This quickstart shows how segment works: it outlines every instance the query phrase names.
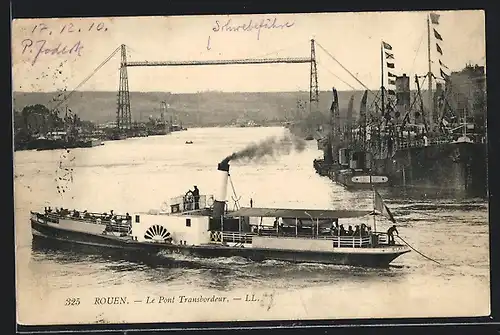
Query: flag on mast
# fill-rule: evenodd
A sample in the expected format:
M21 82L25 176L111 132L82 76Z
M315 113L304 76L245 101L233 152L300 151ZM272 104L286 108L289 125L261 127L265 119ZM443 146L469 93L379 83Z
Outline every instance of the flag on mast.
M443 62L442 63L440 59L439 62L440 66L445 67L443 68L449 69Z
M440 45L436 43L436 48L438 52L442 55L443 55L443 52L440 46L438 46Z
M392 46L389 44L383 41L382 40L383 48L387 50L392 50Z
M393 216L391 212L384 202L377 190L374 190L375 194L374 201L374 209L380 213L381 214L387 217L391 222L396 223L396 221Z
M432 23L433 24L437 25L439 24L439 20L440 16L439 14L432 13L428 14L430 15L430 19Z
M433 29L435 38L441 41L443 41L442 36L435 30L437 29Z

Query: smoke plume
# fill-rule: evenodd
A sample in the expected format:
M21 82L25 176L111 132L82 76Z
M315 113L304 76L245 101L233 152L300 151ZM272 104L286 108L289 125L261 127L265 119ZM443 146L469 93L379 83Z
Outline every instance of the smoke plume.
M251 144L245 148L226 157L223 161L227 163L230 161L257 161L263 158L270 157L274 158L275 156L287 155L293 152L300 152L304 150L306 146L304 140L292 134L286 134L279 138L274 136L265 139L260 142Z

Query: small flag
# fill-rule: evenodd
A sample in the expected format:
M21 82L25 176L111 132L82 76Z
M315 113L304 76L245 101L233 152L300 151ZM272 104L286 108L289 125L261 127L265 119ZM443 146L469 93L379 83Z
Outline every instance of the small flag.
M386 52L385 51L386 59L394 59L394 55L390 53Z
M392 46L389 44L385 42L382 42L383 46L383 48L388 50L392 50Z
M395 91L393 90L388 90L388 94L391 95L395 95Z
M395 85L395 80L390 80L389 78L388 83L391 85Z
M438 46L440 45L436 43L436 47L438 52L439 52L442 56L443 52L440 46Z
M378 211L383 215L387 217L388 219L394 223L396 223L396 221L393 216L389 209L385 204L382 198L379 193L375 190L374 189L375 194L374 209Z
M449 69L445 64L440 61L442 60L439 60L439 62L440 66L445 67L443 68Z
M441 68L440 70L440 74L443 79L447 79L449 77Z
M387 67L390 68L394 68L394 63L387 63Z
M388 72L388 77L394 77L395 79L396 75L392 74L394 73Z
M437 25L439 24L439 20L440 16L439 14L431 13L430 14L430 19L432 23L433 24Z
M433 29L435 38L441 41L443 41L442 37L441 36L436 30L437 29Z

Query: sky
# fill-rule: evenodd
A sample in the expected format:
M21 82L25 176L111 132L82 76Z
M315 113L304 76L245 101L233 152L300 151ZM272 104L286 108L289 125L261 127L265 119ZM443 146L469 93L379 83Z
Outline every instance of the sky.
M102 91L117 91L119 82L120 52L116 54L94 73L95 69L122 44L127 45L127 61L213 60L270 57L310 57L310 40L315 38L319 90L329 90L335 86L338 90L365 89L362 85L347 73L331 56L337 60L371 90L377 90L381 85L381 42L385 41L392 46L394 55L394 74L423 75L427 72L427 12L360 12L352 13L290 14L200 16L37 19L14 19L12 30L13 87L15 91L42 92L61 90ZM310 63L300 64L277 64L171 67L128 67L129 91L187 93L206 91L250 92L261 91L286 91L309 90ZM439 76L439 59L451 70L461 70L468 62L485 66L485 26L484 11L439 11L439 25L434 26L444 40L440 44L444 54L439 58L435 46L435 36L431 34L431 55L434 75ZM265 20L270 27L273 21L275 28L229 31L226 27L234 28L248 23L255 25Z

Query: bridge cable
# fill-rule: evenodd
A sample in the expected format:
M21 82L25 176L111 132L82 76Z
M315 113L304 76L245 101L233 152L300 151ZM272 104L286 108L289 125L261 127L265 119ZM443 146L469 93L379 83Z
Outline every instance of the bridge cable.
M332 55L318 42L316 40L316 44L326 53L336 62L350 75L362 86L368 91L373 94L375 94L364 84L355 76L345 67Z
M317 63L318 64L324 68L327 71L331 74L336 78L341 81L348 86L354 90L356 90L357 89L345 81L343 80L332 71L329 69L324 65L318 61L316 61Z
M103 66L120 50L120 47L117 47L97 68L79 84L67 95L66 95L64 99L57 104L53 109L54 110L55 110L60 106L66 101L67 101L72 94L79 88L85 84L88 80L90 80L93 75ZM59 96L62 95L61 93Z

